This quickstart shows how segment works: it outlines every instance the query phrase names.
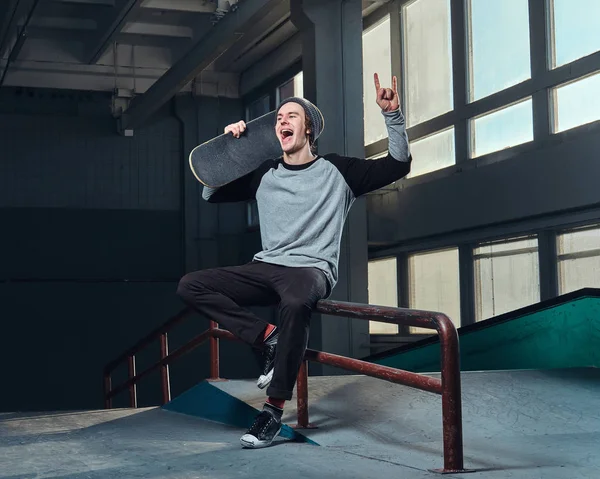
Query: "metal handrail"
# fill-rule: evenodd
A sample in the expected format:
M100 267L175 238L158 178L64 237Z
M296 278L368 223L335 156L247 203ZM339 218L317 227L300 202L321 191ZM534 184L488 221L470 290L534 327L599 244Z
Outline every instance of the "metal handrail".
M297 380L298 428L310 427L308 416L308 375L307 361L313 361L442 395L444 468L434 471L443 473L464 472L463 453L461 387L458 334L451 320L443 313L325 300L317 302L315 310L323 314L412 326L436 330L440 338L441 352L441 379L333 354L307 349ZM111 408L113 396L129 389L130 407L137 407L137 395L136 384L144 377L156 369L161 368L162 401L164 405L171 400L168 364L210 339L210 380L219 379L219 339L238 340L232 333L219 328L212 320L208 329L171 353L168 352L167 332L191 313L189 307L148 334L131 348L107 365L104 370L104 392L105 408ZM135 356L139 351L156 339L160 340L160 361L140 373L136 373ZM126 360L128 364L128 380L112 389L111 372Z

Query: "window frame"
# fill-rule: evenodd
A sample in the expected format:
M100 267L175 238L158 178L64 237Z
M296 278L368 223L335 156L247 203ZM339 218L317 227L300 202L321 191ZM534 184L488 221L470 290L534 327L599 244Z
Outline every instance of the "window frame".
M468 92L469 82L467 66L470 60L468 51L469 33L468 0L450 0L454 108L449 112L408 128L407 131L410 143L454 126L456 163L450 167L399 181L397 188L411 186L510 158L527 151L534 150L590 133L600 133L600 120L560 132L552 132L554 109L551 94L554 88L596 73L600 73L600 50L556 68L552 68L552 43L554 35L552 18L553 12L552 0L528 1L530 46L531 78L478 100L470 102ZM471 158L471 136L469 124L473 119L518 102L531 96L533 105L533 141ZM394 0L380 9L390 14L391 29L392 74L398 76L402 105L406 105L406 94L403 78L399 73L405 69L404 38L403 28L407 6L416 0ZM388 139L384 138L375 143L365 146L366 156L372 157L388 149Z
M459 232L446 235L442 238L400 244L390 247L369 247L369 261L392 256L397 256L398 296L399 307L409 308L408 287L410 279L408 275L408 258L410 254L431 252L455 247L459 248L459 260L461 327L476 323L476 314L474 272L474 249L479 245L536 236L538 241L538 262L540 283L540 302L560 296L559 285L559 257L557 249L557 239L560 234L581 229L591 229L600 227L600 207L577 213L565 213L546 218L541 218L482 228L476 231ZM371 344L381 346L397 343L408 343L423 339L423 334L411 334L406 327L396 335L371 335Z

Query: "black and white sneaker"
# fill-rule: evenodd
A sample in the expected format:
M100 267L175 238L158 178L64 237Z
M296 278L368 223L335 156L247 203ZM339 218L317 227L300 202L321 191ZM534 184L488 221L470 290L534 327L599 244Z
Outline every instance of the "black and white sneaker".
M241 445L247 448L261 448L268 447L279 434L282 427L281 416L278 417L274 407L265 406L265 408L258 414L249 430L240 438Z
M273 375L277 343L279 334L277 329L275 329L266 340L264 348L262 352L262 365L263 369L261 374L257 381L258 388L263 389L267 387L271 382Z

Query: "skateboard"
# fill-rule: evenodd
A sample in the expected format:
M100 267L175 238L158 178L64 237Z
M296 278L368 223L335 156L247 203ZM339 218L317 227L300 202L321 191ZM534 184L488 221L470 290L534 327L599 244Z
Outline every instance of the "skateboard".
M231 182L249 173L254 170L267 160L279 158L283 155L280 143L275 133L276 111L273 111L246 123L246 131L237 139L230 133L220 135L194 148L189 155L190 168L198 181L207 187L219 187Z

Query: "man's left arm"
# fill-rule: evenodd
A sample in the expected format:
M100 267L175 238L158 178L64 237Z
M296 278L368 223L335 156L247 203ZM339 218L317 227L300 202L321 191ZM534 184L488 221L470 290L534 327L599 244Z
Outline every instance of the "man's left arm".
M399 96L397 90L397 79L394 75L392 82L392 88L381 88L377 73L374 77L377 97L377 103L381 108L388 132L388 155L382 158L374 160L369 160L357 158L348 158L331 155L328 159L337 166L351 189L355 197L360 196L383 187L406 176L410 171L412 159L410 152L404 117L399 106Z
M388 185L406 176L410 171L412 159L409 149L408 138L406 132L404 118L400 110L383 113L388 131L388 155L379 159L371 160L333 156L327 158L338 167L356 198L360 196Z

